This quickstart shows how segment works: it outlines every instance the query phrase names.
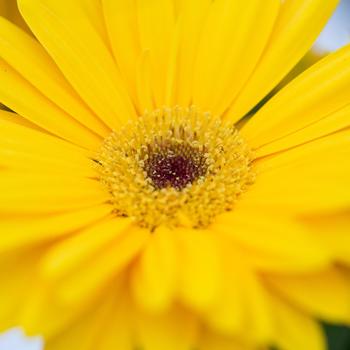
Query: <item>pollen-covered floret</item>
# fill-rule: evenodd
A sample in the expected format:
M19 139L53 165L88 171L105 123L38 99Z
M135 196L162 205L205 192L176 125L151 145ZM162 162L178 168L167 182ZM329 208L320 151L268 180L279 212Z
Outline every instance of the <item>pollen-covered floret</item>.
M178 226L203 227L209 225L214 217L222 212L232 210L237 198L255 180L251 165L251 152L235 127L208 113L203 113L194 107L190 108L175 107L162 109L149 113L130 123L121 132L113 132L106 140L97 158L100 178L110 193L117 215L132 217L141 226L153 229L162 224L172 227Z

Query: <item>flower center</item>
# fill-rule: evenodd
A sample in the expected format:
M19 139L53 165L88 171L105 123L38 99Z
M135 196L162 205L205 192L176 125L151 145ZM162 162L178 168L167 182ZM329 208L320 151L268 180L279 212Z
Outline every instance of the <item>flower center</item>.
M159 190L165 188L171 187L180 191L190 184L194 183L199 177L204 176L207 170L207 165L204 153L187 143L180 144L172 143L160 143L156 142L154 145L150 145L148 154L143 167L146 172L148 177L152 180L154 187Z
M203 113L194 107L188 108L176 107L172 109L166 108L149 113L132 122L119 132L114 132L106 139L96 160L101 181L110 193L116 215L131 217L141 226L152 230L161 224L171 227L184 226L197 228L208 226L216 215L233 209L238 198L254 180L254 174L251 168L251 152L235 127L208 113Z

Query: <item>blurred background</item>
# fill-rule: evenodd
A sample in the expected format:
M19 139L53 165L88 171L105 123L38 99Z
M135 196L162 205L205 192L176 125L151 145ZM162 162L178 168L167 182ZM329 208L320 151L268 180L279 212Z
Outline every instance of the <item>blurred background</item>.
M320 35L313 47L299 63L282 82L277 89L281 88L285 84L310 66L326 55L350 43L350 0L342 0L336 11L326 27ZM0 350L43 350L43 341L39 338L26 338L20 329L14 329L0 335ZM350 328L330 325L324 325L329 345L329 350L350 350ZM30 31L18 12L16 5L16 0L0 0L0 15L10 19L25 30Z

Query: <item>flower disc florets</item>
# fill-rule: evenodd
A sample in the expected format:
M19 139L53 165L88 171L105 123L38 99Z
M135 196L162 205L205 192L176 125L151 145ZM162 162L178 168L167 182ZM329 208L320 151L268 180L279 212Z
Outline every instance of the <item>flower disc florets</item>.
M237 199L254 180L254 174L251 168L251 152L235 127L208 113L203 113L194 108L176 108L170 109L166 108L149 113L132 122L119 132L113 132L105 141L97 160L101 180L111 194L111 198L117 215L131 217L141 226L153 229L160 225L173 226L207 227L214 217L222 212L232 210Z

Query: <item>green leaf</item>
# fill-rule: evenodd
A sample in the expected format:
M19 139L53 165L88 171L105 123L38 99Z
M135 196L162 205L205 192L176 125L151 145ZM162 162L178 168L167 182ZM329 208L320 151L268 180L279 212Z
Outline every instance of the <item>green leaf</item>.
M350 328L344 326L324 325L327 337L329 350L350 350Z

